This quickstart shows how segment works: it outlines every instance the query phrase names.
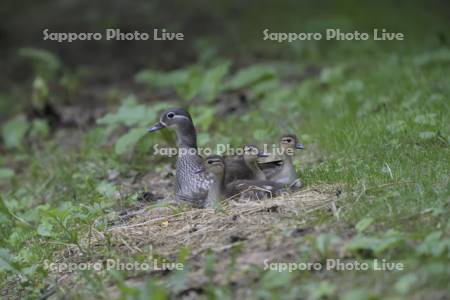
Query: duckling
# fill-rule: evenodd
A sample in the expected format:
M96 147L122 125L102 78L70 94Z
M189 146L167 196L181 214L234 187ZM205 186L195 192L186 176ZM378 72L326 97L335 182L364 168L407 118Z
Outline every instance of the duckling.
M267 157L269 155L260 151L256 146L252 145L245 145L243 148L243 155L226 156L224 157L226 170L225 175L225 183L227 184L232 182L236 180L244 179L248 179L265 180L266 176L259 167L257 163L257 158L263 157Z
M180 108L172 108L163 112L160 116L160 121L148 130L150 133L167 127L175 129L178 149L178 154L176 164L175 189L176 193L176 199L189 202L195 205L202 206L207 196L209 188L212 182L211 178L202 173L196 173L197 170L203 166L203 159L197 154L197 140L196 131L191 116L188 111Z
M269 155L262 152L254 145L245 145L243 149L243 158L246 165L251 171L252 173L250 178L247 179L258 180L266 180L266 176L263 171L259 167L257 162L258 158L263 157L268 157Z
M298 178L292 159L293 159L295 149L304 149L304 145L299 143L296 135L292 134L286 134L281 137L280 141L280 145L282 152L280 159L275 160L268 162L263 162L259 164L268 179L277 183L287 186L297 188L301 188L303 185L302 181Z
M212 178L212 182L209 189L205 202L205 206L210 206L215 203L217 203L224 198L226 194L224 181L225 177L225 164L224 160L221 156L217 155L210 155L204 159L204 165L194 173L201 173L206 172L210 174Z
M196 173L208 173L212 176L213 182L210 186L207 198L204 204L209 205L217 201L226 197L233 197L240 194L244 198L256 198L260 199L267 196L271 196L282 190L283 186L274 182L265 180L237 180L227 184L226 185L224 180L226 171L224 158L217 155L212 155L205 158L203 167L197 170Z

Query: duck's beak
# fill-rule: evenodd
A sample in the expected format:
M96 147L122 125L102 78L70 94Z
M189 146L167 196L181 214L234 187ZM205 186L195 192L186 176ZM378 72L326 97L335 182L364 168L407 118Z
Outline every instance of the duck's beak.
M156 123L153 127L152 127L148 129L148 132L152 132L165 128L165 124L164 126L161 122Z
M303 144L297 143L295 147L297 149L302 149L303 150L305 148Z
M257 157L269 157L269 154L263 152L259 152L257 155Z
M205 168L201 168L199 169L198 169L193 173L198 174L204 172L205 172Z

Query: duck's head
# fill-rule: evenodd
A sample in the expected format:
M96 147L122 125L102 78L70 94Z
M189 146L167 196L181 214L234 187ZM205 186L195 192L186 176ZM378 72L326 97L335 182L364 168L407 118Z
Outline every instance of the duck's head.
M245 161L250 162L256 162L259 156L260 157L268 157L268 154L266 154L258 149L255 145L245 145L243 149L243 156Z
M196 171L196 173L208 172L213 174L217 176L223 176L223 175L225 168L225 164L224 160L221 156L217 155L210 155L204 159L203 167Z
M293 155L294 150L297 149L304 149L304 145L300 143L299 142L297 136L294 134L286 134L282 136L280 140L280 145L282 149L286 151L287 150L286 154L292 153Z
M159 122L152 127L148 129L149 132L153 132L167 127L178 129L179 128L192 127L193 125L192 119L188 111L184 109L180 108L172 108L168 109L161 114Z

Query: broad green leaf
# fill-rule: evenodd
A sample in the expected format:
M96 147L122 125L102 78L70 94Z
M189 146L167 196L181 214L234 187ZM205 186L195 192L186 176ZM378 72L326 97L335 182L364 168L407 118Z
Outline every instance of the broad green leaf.
M205 101L209 102L215 99L219 92L222 80L229 70L230 62L226 61L220 64L219 64L212 68L207 70L203 77L203 81L200 93L203 97Z
M52 229L53 231L53 225L46 221L45 221L39 225L37 229L37 233L42 236L49 237L53 235Z
M137 99L132 95L131 95L124 99L122 104L119 108L117 112L113 113L109 113L97 120L97 124L106 125L112 125L123 124L128 126L132 126L140 123L145 121L149 122L151 120L156 118L155 114L149 110L145 105L141 105L137 103Z
M151 86L156 87L174 87L178 85L182 84L188 80L191 72L189 69L182 69L169 72L163 72L152 70L145 70L140 72L135 76L135 80L140 83L145 83Z
M15 219L24 224L28 226L32 226L31 225L21 218L15 215L6 205L3 199L0 194L0 214L2 214L11 219Z
M402 276L395 284L395 290L400 293L403 294L407 294L416 283L417 283L418 279L417 275L413 273L412 273Z
M365 87L363 82L360 80L354 79L356 80L351 80L346 83L342 88L343 91L347 93L358 93L363 91Z
M62 65L61 62L57 56L47 50L34 48L21 48L18 53L19 55L28 59L33 63L35 70L37 74L46 78L51 78L55 76L57 71L61 68Z
M428 131L424 131L419 133L419 137L424 140L428 140L433 138L437 135L436 134L435 132Z
M5 271L3 270L10 271L18 271L19 269L18 265L17 264L13 262L13 257L8 249L2 248L0 248L0 271Z
M369 218L364 218L358 222L355 226L355 227L359 234L360 233L361 233L367 229L372 224L374 220L373 219L368 217Z
M327 281L322 281L319 283L310 283L307 285L307 289L310 297L307 298L316 299L325 299L330 297L334 294L337 286Z
M49 90L48 85L44 78L40 77L42 76L38 76L34 79L33 84L32 103L34 108L41 110L43 109L45 105L48 100L49 94Z
M428 51L423 54L418 56L414 59L414 63L419 66L424 66L434 64L438 64L449 63L450 61L450 50L447 48L443 48L433 51Z
M343 300L358 300L373 299L377 299L373 297L372 298L368 290L361 288L355 288L357 289L353 289L345 293L342 297Z
M30 137L33 138L46 138L49 134L49 127L48 122L44 119L34 119L31 126Z
M324 234L326 233L318 235L315 239L315 246L319 252L323 255L325 255L330 251L332 250L331 247L340 241L340 238L334 234Z
M266 80L259 82L258 82L251 86L250 90L257 96L279 89L281 84L278 78L274 78Z
M177 93L180 97L186 100L189 100L198 95L201 89L203 82L203 77L204 71L198 67L193 67L190 71L188 78L184 81L174 86Z
M416 116L414 121L419 124L426 125L436 125L436 120L437 114L435 113L426 113L428 114L424 114L418 115Z
M0 213L1 213L9 217L13 217L13 215L10 211L9 209L4 202L3 198L2 198L0 194Z
M115 186L111 183L109 183L105 181L103 181L97 186L96 190L101 194L106 197L111 198L115 198L117 195L117 190Z
M288 285L292 279L294 274L286 271L282 272L272 271L267 271L263 276L260 282L261 286L267 289L279 288Z
M115 152L120 155L133 148L136 144L143 136L147 134L147 129L143 128L136 128L132 129L128 132L120 137L116 142L115 147Z
M417 252L422 255L427 256L437 257L444 256L450 257L450 239L443 236L441 231L436 231L429 234L420 245L417 246Z
M7 168L0 168L0 180L5 179L9 179L15 176L15 174L14 170Z
M394 134L402 131L406 129L406 125L405 121L401 120L397 120L399 121L395 121L387 125L386 128L390 133Z
M274 78L276 74L275 70L273 67L266 65L254 65L247 68L241 70L236 74L227 82L223 85L222 90L234 90L241 89L245 87L248 87L265 80L269 80Z
M379 239L370 237L366 237L358 236L354 238L346 245L346 250L351 251L357 251L367 249L365 250L370 250L375 251L375 250L379 244Z
M2 135L4 143L7 148L15 148L20 146L23 139L29 127L29 124L24 115L21 115L5 123L2 128Z

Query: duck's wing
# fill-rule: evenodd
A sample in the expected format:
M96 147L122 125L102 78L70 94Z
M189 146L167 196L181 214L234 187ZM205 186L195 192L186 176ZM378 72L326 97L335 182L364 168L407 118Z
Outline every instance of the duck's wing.
M262 171L263 171L267 178L271 178L272 177L280 171L283 165L283 159L281 156L272 154L267 157L262 157L258 158L258 165Z
M283 157L279 155L272 153L265 157L258 157L258 158L257 162L260 164L264 164L277 162L281 162L283 161Z
M266 176L266 178L271 179L279 173L282 169L283 165L283 161L275 161L271 162L259 164L258 165L263 172Z
M242 156L228 156L224 158L225 160L225 184L227 184L239 179L248 179L252 178L253 174L253 173L248 167L245 163L245 162Z

